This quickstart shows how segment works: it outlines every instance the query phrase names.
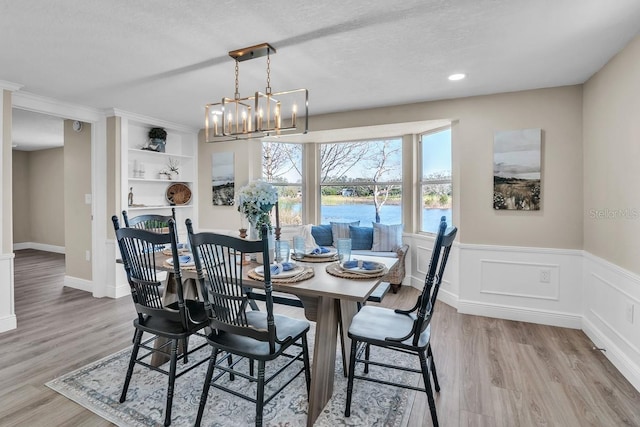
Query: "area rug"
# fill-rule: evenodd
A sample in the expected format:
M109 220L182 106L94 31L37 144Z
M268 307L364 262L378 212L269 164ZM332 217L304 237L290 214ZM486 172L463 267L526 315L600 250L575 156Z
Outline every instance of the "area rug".
M125 403L118 403L130 355L130 349L125 349L53 380L45 385L118 426L159 426L163 424L166 395L167 377L159 373L136 365ZM338 348L333 395L314 425L323 427L344 426L405 426L409 415L405 410L414 397L414 391L362 381L355 380L350 418L344 418L347 380L343 375L341 356ZM304 376L300 375L264 407L264 426L306 426L307 398ZM255 418L255 404L211 387L202 426L237 426L253 425ZM172 414L172 426L194 426L207 365L204 363L176 380ZM416 374L370 366L370 374L382 379L402 380L416 384L421 381ZM385 349L375 349L372 353L372 360L378 359L394 360L401 364L410 364L417 367L417 358L395 352L385 354ZM207 346L190 357L190 364L207 356L211 352ZM248 390L248 382L237 378L231 383L234 388L244 391ZM270 368L278 369L273 363L267 365L267 376ZM275 380L270 389L278 388ZM221 379L230 384L226 375Z

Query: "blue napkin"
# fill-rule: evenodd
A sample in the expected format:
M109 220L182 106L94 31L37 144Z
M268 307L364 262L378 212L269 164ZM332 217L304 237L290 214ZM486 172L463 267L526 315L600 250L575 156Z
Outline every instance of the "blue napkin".
M277 275L284 271L289 271L295 268L295 264L287 262L283 263L277 263L269 267L272 275Z
M182 264L186 264L192 261L192 257L189 255L182 255L178 257L180 263Z
M369 261L350 260L352 261L347 261L343 263L343 267L347 269L356 268L358 267L360 262L362 263L361 268L365 270L375 270L379 268L379 264L375 262Z
M311 254L316 254L316 255L320 254L329 253L330 251L330 250L324 247L315 247L311 252Z

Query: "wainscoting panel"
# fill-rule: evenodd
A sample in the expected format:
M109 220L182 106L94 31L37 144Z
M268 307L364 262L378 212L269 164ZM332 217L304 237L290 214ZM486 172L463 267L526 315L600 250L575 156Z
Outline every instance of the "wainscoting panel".
M413 287L422 290L425 278L431 257L435 236L419 235L403 235L403 241L410 245L409 255L406 266L409 280L405 279L404 283L409 284ZM439 293L438 298L451 306L458 307L459 283L459 246L457 242L454 242L449 258Z
M598 347L606 349L603 354L615 365L636 388L640 391L640 277L615 265L586 252L584 267L584 307L583 330Z
M558 301L559 285L558 280L560 273L559 265L528 262L517 262L488 259L481 259L480 292L484 294L504 295L523 298L544 299ZM549 279L544 281L543 274Z
M582 251L540 248L510 247L464 244L460 246L460 276L458 310L463 313L574 328L581 328L582 304L581 282L582 276Z

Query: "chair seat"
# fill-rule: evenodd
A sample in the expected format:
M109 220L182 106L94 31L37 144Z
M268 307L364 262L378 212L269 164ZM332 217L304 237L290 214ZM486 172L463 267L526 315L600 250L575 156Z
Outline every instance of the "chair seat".
M249 337L236 334L215 331L208 336L208 341L214 346L227 351L257 360L271 360L276 358L282 351L282 346L276 343L275 347L275 351L272 355L269 350L269 343L257 340ZM295 319L285 316L274 314L274 318L278 339L282 340L289 336L295 341L297 340L309 330L310 326L309 322L305 320ZM258 311L250 311L246 313L249 324L258 329L267 329L267 313Z
M401 343L396 343L392 344L385 338L400 338L409 335L413 327L416 316L412 314L408 315L395 313L394 310L382 307L365 305L353 318L348 333L349 337L359 341L387 347L393 346L393 347L409 349L425 349L429 342L430 332L430 326L428 326L420 336L419 342L417 347L413 346L412 340L413 336Z
M196 331L208 326L208 318L202 302L186 300L185 304L188 310L188 315L190 319L188 330L185 330L181 322L177 322L173 320L155 316L147 316L142 323L137 317L134 321L134 327L149 333L165 337L171 339L182 339ZM165 307L174 310L178 310L178 302L175 302Z

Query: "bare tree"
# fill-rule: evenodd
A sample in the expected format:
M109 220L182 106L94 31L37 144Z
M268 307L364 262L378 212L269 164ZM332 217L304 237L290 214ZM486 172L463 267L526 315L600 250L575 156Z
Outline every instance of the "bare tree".
M263 177L270 182L276 181L283 182L287 182L284 176L294 169L300 177L302 173L300 169L300 160L302 153L302 144L273 143L265 142L262 150L263 158Z
M376 223L380 223L380 211L382 207L386 202L393 189L399 187L399 184L377 184L386 181L391 181L402 177L388 177L388 174L395 171L401 171L400 162L398 161L401 148L399 145L394 146L391 141L385 141L377 145L375 149L371 151L368 159L370 169L373 170L373 195L375 210L375 217Z
M351 169L360 161L366 157L369 144L366 142L356 142L343 144L339 143L333 144L322 144L320 153L321 171L321 182L323 183L329 180L334 181L338 181L342 179L350 169Z

